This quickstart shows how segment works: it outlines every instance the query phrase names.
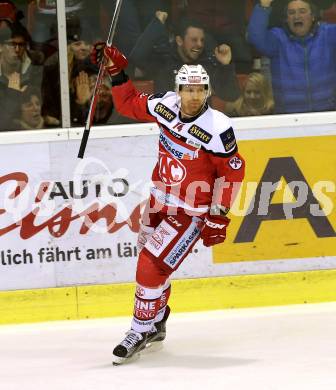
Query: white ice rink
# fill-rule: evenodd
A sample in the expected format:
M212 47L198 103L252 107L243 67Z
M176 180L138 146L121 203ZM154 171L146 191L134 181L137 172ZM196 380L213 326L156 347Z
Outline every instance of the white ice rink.
M128 318L58 322L23 325L0 326L0 390L67 390L178 389L272 390L336 390L336 303L256 309L240 309L192 314L172 314L167 325L168 333L163 350L146 354L131 364L115 367L111 365L111 352L115 344L120 341L130 322Z

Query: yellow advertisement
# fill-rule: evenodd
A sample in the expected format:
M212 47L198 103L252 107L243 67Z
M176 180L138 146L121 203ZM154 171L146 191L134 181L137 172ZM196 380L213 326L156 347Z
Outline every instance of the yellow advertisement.
M313 137L243 141L239 142L239 151L247 162L246 177L230 213L231 222L227 238L224 244L216 245L213 250L214 263L222 263L248 261L336 256L336 136Z

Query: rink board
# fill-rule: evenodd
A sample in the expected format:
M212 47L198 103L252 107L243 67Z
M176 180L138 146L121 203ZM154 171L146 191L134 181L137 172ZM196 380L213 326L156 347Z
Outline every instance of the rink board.
M157 135L146 136L93 139L89 142L86 159L77 160L78 142L73 140L67 141L0 145L0 208L4 211L0 215L0 291L23 290L84 285L98 285L128 283L134 280L137 256L136 243L141 211L151 184L148 179L156 161ZM291 138L243 140L239 142L240 151L247 161L246 178L230 214L231 221L225 243L206 249L200 241L173 277L177 279L294 272L314 270L336 269L336 185L335 181L336 153L336 135ZM301 182L308 198L301 207L298 216L292 213L296 200L295 190L289 183ZM278 182L273 196L258 195L258 189L270 182ZM318 217L311 215L311 210L316 210L319 205L322 209ZM21 179L25 186L17 187ZM43 186L49 189L42 193Z
M170 304L173 312L180 312L239 308L325 302L336 301L336 270L318 271L285 273L262 275L252 275L180 280L173 280ZM133 283L118 284L27 290L0 292L0 324L63 320L85 319L118 316L131 316L133 308L133 298L135 287Z
M136 263L136 244L140 214L151 184L148 179L156 161L157 147L157 135L142 135L137 137L91 139L88 146L87 157L81 161L77 160L78 141L62 139L58 142L42 142L0 145L0 323L13 323L126 315L131 315ZM246 178L230 214L231 222L226 242L213 248L206 248L199 242L174 276L171 302L174 311L203 310L288 304L295 303L336 301L336 211L335 155L336 135L318 135L318 128L314 136L288 137L274 139L264 131L265 139L244 139L239 142L240 151L247 161ZM293 186L296 182L303 183L302 192L307 191L307 199L299 208L297 215L293 210L300 197ZM267 182L277 182L275 192L267 198L260 190ZM312 215L312 210L319 211L319 216ZM99 213L103 217L92 223Z

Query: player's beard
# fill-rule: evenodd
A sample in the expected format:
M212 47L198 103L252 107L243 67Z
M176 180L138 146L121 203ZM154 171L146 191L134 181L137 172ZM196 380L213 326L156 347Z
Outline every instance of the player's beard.
M186 112L182 109L182 103L180 95L177 92L176 95L176 105L179 109L183 117L184 116L190 118L197 116L200 112L201 113L205 106L207 101L207 97L205 97L203 102L200 104L200 108L196 110L195 109L195 113L190 114Z

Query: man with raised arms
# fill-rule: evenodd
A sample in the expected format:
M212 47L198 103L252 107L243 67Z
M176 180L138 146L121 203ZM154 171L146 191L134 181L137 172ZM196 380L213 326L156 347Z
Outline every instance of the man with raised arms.
M201 65L183 65L176 76L176 90L152 95L138 92L124 71L127 65L127 59L117 48L96 44L91 59L96 63L104 61L105 71L111 76L113 98L116 109L123 115L143 121L156 122L160 128L158 160L152 175L153 185L148 203L143 216L138 241L139 255L136 274L136 287L134 313L130 329L123 340L113 350L113 364L121 364L133 357L146 347L162 341L166 335L166 323L170 310L167 304L170 294L170 276L180 265L200 238L207 247L224 242L226 235L226 229L230 221L227 215L244 176L245 166L243 158L239 155L231 120L222 113L208 107L207 98L211 95L209 76Z

